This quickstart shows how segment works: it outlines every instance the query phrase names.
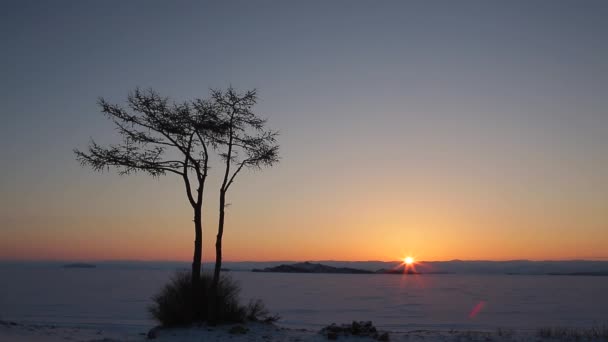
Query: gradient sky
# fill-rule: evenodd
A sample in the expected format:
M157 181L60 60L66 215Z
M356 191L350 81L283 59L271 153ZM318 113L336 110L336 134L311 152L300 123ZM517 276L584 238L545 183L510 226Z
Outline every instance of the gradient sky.
M135 86L152 87L177 101L207 96L209 87L258 88L261 99L256 111L269 119L269 127L280 130L282 163L272 169L242 175L230 190L224 252L227 260L395 260L409 253L423 260L470 259L594 259L608 256L608 1L242 1L210 2L162 1L2 1L0 5L0 106L1 110L0 139L0 259L98 259L190 260L193 240L192 214L179 180L169 176L158 180L142 176L120 177L113 172L98 174L77 164L71 149L85 147L91 137L104 144L118 141L110 122L100 114L95 102L99 95L120 104ZM219 167L214 169L206 194L204 258L210 261L217 216Z

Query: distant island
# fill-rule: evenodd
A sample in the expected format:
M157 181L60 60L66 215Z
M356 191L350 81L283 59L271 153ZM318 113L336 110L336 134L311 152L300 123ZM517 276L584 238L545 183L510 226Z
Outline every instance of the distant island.
M63 265L63 268L96 268L96 265L92 264L84 263L70 263L72 264L67 264Z
M349 274L373 274L374 272L366 270L344 267L334 267L325 265L318 263L303 262L289 265L285 264L280 265L275 267L269 267L262 269L253 269L252 272L263 272L286 273L326 273Z
M403 268L391 269L382 269L374 271L345 267L336 267L325 265L320 263L302 262L303 263L287 264L283 264L278 266L261 269L253 269L252 272L286 273L315 273L324 274L328 273L335 274L419 274L421 273L411 270L404 270Z

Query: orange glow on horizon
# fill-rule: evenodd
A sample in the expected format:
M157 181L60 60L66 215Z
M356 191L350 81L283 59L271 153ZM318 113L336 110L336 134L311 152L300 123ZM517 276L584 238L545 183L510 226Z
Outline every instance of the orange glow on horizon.
M348 261L369 260L395 262L424 272L425 262L453 260L488 260L499 261L518 259L541 260L560 260L581 259L606 260L605 247L608 240L608 232L599 225L589 225L595 234L587 236L565 226L556 225L562 234L545 235L536 230L530 229L531 225L507 220L493 223L497 229L479 232L474 227L477 222L469 222L461 217L448 215L448 209L442 210L446 216L439 217L423 213L421 209L407 218L385 212L382 219L370 219L363 208L358 208L359 216L345 215L332 220L316 220L312 222L279 205L266 213L272 220L242 207L232 209L224 240L224 261L280 261L325 260ZM148 215L133 209L127 214L116 216L53 216L47 215L18 218L6 223L0 231L0 260L148 260L152 261L169 260L189 262L192 257L192 222L187 210L170 215L158 209L159 214ZM203 254L205 262L214 262L215 217L210 215L205 222ZM413 263L408 266L405 257L412 257ZM541 238L547 243L540 246L536 243ZM377 227L377 233L371 234L371 227ZM417 227L425 227L424 233Z

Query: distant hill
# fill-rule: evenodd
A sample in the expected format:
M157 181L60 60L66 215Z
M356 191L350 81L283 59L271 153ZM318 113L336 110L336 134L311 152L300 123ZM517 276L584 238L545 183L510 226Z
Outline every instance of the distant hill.
M265 269L253 269L252 272L263 272L286 273L322 273L345 274L401 274L399 275L408 274L422 274L412 269L406 269L402 266L389 269L384 268L374 271L354 268L346 267L337 267L326 265L320 263L302 262L303 263L283 264L277 266L264 268Z
M273 267L269 267L262 269L253 269L252 272L264 272L287 273L325 273L348 274L370 274L375 272L366 270L344 267L334 267L325 265L318 263L302 262L304 263L297 263L288 265L284 264L277 266Z

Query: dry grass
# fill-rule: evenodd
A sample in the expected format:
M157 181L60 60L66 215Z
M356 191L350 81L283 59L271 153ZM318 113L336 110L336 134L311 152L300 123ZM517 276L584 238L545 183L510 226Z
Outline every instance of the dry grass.
M196 323L206 322L208 318L210 299L211 276L206 274L201 275L198 289L193 288L189 272L179 272L161 290L153 299L153 304L149 309L152 316L164 327L186 326ZM218 312L218 323L241 323L246 321L271 322L278 320L279 316L271 316L261 301L253 301L246 305L240 305L240 286L228 276L224 275L220 279L217 290Z

